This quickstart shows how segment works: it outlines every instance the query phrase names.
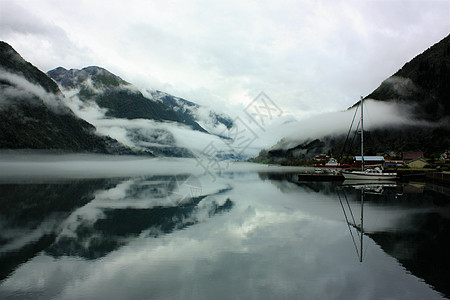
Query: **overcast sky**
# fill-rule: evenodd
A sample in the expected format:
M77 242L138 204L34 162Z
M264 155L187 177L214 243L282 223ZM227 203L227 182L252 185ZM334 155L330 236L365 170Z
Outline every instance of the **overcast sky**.
M407 62L450 33L450 0L397 1L391 0L268 1L229 0L225 1L170 1L166 0L138 1L134 0L118 1L0 0L0 39L9 43L26 59L45 72L61 65L68 69L96 65L101 66L141 88L159 89L217 109L221 105L225 111L245 105L263 91L285 111L300 119L315 113L343 110L370 92Z

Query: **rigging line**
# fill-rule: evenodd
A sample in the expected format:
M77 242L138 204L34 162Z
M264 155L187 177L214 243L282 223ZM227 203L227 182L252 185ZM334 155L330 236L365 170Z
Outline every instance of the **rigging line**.
M338 160L339 161L340 161L345 153L345 151L346 145L352 129L354 122L356 116L358 111L359 105L358 105L355 110L351 124L347 134L347 136L345 140L341 154Z
M346 220L347 226L351 235L353 243L355 247L356 252L358 257L360 256L353 233L350 226L346 212L342 203L342 201L339 193L337 189L336 191L338 195L339 201L344 214L344 216ZM345 191L344 194L345 196Z
M351 215L353 222L354 225L357 229L357 226L354 216L352 212L352 210L349 203L348 199L345 192L344 193L345 199ZM357 230L356 230L358 234L358 237L361 238L360 235L359 231Z
M351 147L353 144L353 143L357 136L358 130L360 126L360 120L358 123L355 131L351 142L350 147L351 149Z

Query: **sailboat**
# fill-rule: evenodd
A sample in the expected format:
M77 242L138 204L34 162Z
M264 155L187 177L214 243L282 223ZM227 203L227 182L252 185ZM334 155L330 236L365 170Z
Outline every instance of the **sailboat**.
M341 172L345 179L367 180L391 180L397 178L397 173L394 172L388 173L383 172L383 168L380 166L373 169L365 169L364 158L364 143L363 110L363 97L361 97L360 106L361 104L361 110L360 108L361 113L360 118L361 118L360 122L361 126L361 156L362 162L360 171L343 171Z

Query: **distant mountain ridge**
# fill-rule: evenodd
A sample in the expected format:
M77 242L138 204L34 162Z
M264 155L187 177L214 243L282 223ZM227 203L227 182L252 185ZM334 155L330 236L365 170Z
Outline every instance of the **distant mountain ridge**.
M207 139L224 138L229 130L233 125L233 120L225 114L218 114L206 107L176 96L160 91L148 89L142 92L135 86L101 67L91 66L80 69L67 69L60 67L47 72L48 76L57 82L68 100L66 104L79 116L91 122L105 135L112 136L131 148L149 152L159 156L193 157L193 150L198 152L199 144L192 139L186 138L188 136L205 141ZM206 137L185 131L192 130L209 135ZM91 110L97 117L93 119L84 112Z
M102 88L102 86L113 87L117 87L121 85L131 85L119 77L115 75L103 68L94 66L90 66L80 70L74 69L66 70L65 68L61 67L48 71L47 74L50 78L54 79L59 85L66 89L74 89L85 81L91 78L96 79L93 81L94 87L98 88Z
M220 114L213 111L202 106L182 98L174 96L164 92L157 90L153 91L148 89L147 91L154 101L158 101L166 105L171 107L181 115L186 116L186 118L191 118L197 122L210 133L216 134L222 129L231 129L233 126L233 122L232 118L225 114Z
M144 96L136 87L103 68L95 66L90 66L80 70L76 69L67 70L61 67L48 71L47 75L54 80L64 89L69 90L73 90L77 89L80 100L85 101L94 101L99 107L108 109L105 115L117 118L134 119L150 119L158 121L172 121L187 125L196 131L207 132L195 120L185 115L178 113L168 106L160 102L152 101Z

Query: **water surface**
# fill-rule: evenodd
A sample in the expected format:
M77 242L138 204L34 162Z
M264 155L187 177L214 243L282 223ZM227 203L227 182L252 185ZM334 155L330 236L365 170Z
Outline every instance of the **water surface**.
M295 172L273 168L234 167L214 176L194 169L170 167L168 171L163 169L164 162L159 161L147 175L143 166L137 173L126 171L121 177L119 169L108 177L96 168L84 177L80 167L75 171L67 169L67 163L56 164L43 176L17 173L14 177L3 176L0 186L0 298L5 299L382 299L439 299L450 296L447 255L450 249L448 245L450 209L448 196L424 184L400 185L366 188L363 210L361 210L361 187L334 183L295 182ZM363 241L361 246L361 211L363 216ZM151 168L152 162L145 161L144 165Z

